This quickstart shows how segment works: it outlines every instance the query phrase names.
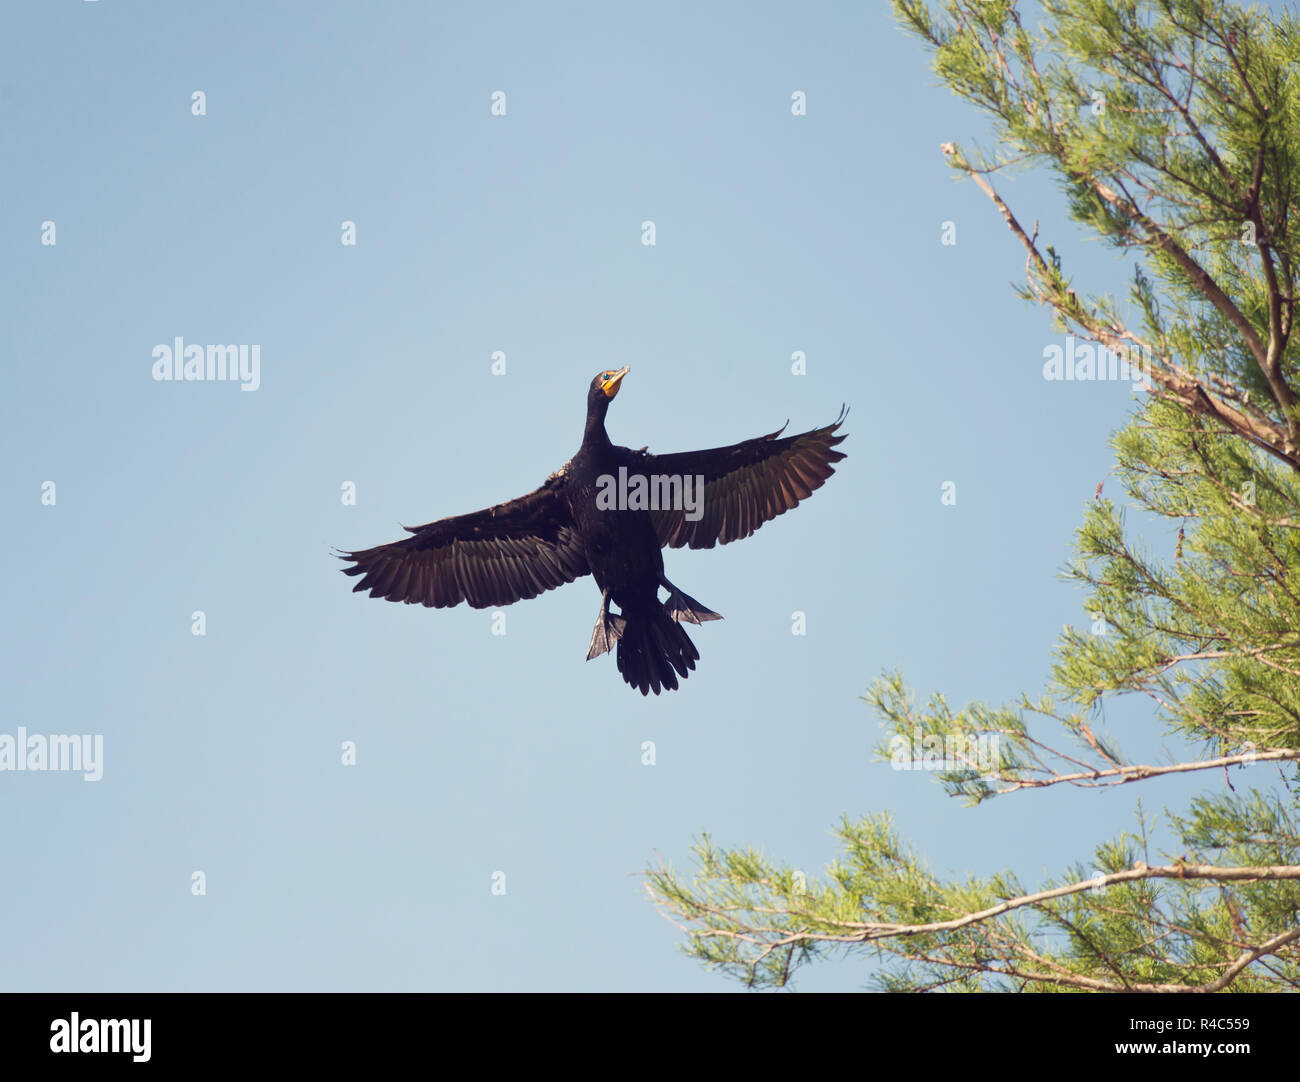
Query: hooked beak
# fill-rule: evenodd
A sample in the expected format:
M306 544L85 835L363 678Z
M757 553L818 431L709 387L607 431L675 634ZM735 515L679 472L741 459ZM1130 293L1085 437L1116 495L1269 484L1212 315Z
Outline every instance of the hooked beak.
M620 383L630 370L630 366L625 365L624 367L611 375L610 378L603 382L602 389L605 395L611 399L617 394Z

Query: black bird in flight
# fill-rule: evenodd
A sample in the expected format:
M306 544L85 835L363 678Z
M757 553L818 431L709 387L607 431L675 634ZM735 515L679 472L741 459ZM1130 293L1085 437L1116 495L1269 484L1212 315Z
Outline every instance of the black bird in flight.
M534 492L487 509L406 529L413 536L385 545L342 554L348 575L364 577L352 588L389 601L443 608L466 602L474 608L502 607L591 574L602 591L602 605L587 655L588 660L616 647L617 668L627 683L645 693L677 688L700 656L681 625L722 618L667 580L660 548L707 548L744 538L821 487L845 454L834 449L846 436L837 434L847 410L831 425L782 439L779 431L720 448L664 455L612 445L604 426L606 414L629 367L597 374L588 390L585 432L578 452ZM664 603L657 598L660 586L669 592ZM621 611L610 613L611 600Z

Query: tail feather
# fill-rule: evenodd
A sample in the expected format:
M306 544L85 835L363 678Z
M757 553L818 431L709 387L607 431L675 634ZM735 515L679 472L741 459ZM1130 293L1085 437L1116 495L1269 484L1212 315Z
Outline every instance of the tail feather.
M626 623L617 641L616 654L617 666L625 681L645 695L652 689L656 695L663 689L674 690L678 689L678 676L685 679L699 657L698 651L680 624L674 621L663 607L656 606L648 613L626 613Z

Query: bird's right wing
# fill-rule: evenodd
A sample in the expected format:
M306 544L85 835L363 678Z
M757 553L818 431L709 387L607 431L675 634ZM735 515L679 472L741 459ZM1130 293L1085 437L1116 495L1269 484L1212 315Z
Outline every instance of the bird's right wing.
M478 512L439 520L419 527L405 527L412 537L369 549L343 553L341 558L354 564L343 569L344 574L365 576L353 587L354 592L370 590L370 596L430 607L451 607L467 601L474 608L504 606L560 586L589 573L585 550L560 493L559 475L555 475L532 493Z
M646 455L644 469L647 474L703 478L701 517L692 522L681 508L650 511L660 546L708 548L750 536L757 528L806 499L834 473L833 464L847 456L833 448L847 437L837 433L848 411L843 409L836 421L825 427L779 439L782 430L724 447L665 455Z

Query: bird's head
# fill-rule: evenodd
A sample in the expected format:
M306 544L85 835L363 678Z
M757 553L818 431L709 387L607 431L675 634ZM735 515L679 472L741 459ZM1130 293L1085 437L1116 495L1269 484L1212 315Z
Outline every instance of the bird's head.
M588 393L586 426L584 439L596 439L608 442L604 430L604 421L610 404L617 393L622 380L629 370L627 365L621 369L601 371L593 379Z
M630 370L629 365L617 370L609 370L598 373L592 381L589 397L594 403L603 399L606 403L614 398L618 391L622 380Z

